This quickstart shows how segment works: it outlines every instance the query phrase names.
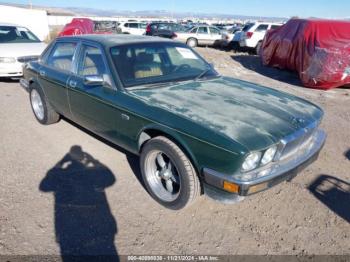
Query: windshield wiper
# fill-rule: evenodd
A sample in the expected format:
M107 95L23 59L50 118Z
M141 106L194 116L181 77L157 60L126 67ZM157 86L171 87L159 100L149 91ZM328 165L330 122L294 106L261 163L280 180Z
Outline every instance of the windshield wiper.
M209 67L204 70L196 77L195 78L194 80L197 81L203 77L209 72L213 69L210 67Z
M135 90L151 88L164 87L166 86L178 84L178 82L176 81L171 81L167 82L161 82L155 83L145 84L129 87L126 88L129 90Z

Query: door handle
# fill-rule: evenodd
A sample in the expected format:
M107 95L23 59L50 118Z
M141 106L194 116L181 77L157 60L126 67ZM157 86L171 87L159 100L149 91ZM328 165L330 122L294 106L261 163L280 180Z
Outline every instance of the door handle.
M41 74L39 75L44 77L46 74L47 73L43 70L40 70L39 74Z
M75 88L77 86L77 82L73 80L70 80L69 82L69 86L73 88Z

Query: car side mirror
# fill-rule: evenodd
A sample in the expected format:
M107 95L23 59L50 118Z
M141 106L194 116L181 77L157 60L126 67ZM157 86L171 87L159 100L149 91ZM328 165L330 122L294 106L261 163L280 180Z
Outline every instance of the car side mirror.
M85 76L84 80L84 84L88 86L95 86L104 85L105 81L103 76L101 75L88 75L90 76Z
M213 63L209 63L210 67L213 69L215 69L215 64Z
M112 87L112 82L108 74L104 74L102 75L91 75L85 76L84 80L84 84L87 86L93 87L95 86Z

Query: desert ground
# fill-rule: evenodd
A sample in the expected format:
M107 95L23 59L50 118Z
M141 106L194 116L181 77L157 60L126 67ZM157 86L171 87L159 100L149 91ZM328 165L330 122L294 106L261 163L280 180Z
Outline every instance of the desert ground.
M139 180L138 158L117 147L109 145L66 120L50 126L42 126L35 119L30 107L27 92L15 81L1 81L0 86L0 246L0 255L59 255L74 248L83 252L100 252L108 254L132 255L139 254L198 254L226 255L231 254L350 254L350 89L343 88L331 90L326 92L304 88L294 73L263 67L257 56L230 52L209 48L196 48L208 61L213 63L221 74L272 87L310 100L323 108L325 113L321 127L327 132L328 138L318 160L302 172L293 181L283 183L271 189L247 198L239 203L227 205L203 196L194 204L187 209L174 212L161 207L146 192ZM86 173L81 170L82 177L73 179L55 176L54 167L73 153L82 152L94 163L95 169ZM63 204L68 197L75 197L76 202L68 206ZM93 183L100 183L98 192L91 189ZM79 218L80 224L72 223L73 219Z

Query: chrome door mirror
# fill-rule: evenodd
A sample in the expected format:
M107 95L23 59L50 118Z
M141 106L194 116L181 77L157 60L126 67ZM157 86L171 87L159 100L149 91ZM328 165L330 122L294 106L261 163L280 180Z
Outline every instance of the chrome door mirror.
M101 75L88 75L90 76L85 76L84 79L84 85L91 86L104 85L105 81L103 76Z

